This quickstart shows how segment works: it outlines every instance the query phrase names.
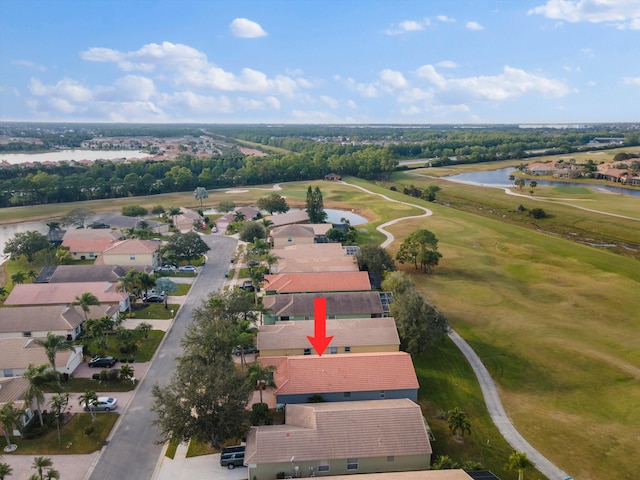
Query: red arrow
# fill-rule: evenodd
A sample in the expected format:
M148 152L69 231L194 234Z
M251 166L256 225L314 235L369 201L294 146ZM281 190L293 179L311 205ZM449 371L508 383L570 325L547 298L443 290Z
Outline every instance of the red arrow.
M326 334L326 298L314 298L314 336L306 336L318 354L320 356L321 356L333 338L333 336L327 337Z

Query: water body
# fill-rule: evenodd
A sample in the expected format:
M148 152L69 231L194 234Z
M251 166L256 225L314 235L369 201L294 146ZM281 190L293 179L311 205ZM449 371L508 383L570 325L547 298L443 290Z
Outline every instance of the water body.
M45 162L73 161L90 160L92 161L101 159L106 160L125 158L142 158L151 157L148 153L136 150L92 150L77 149L73 150L64 150L52 152L40 153L8 154L0 153L0 161L6 161L11 164L18 164L30 162L38 163Z
M491 187L512 187L513 183L509 181L509 176L516 170L512 167L488 171L470 172L444 177L444 179L460 183ZM585 187L594 189L605 190L615 193L640 197L640 190L635 190L627 189L606 184L599 185L574 183L568 182L540 180L536 179L537 185L542 186L581 187Z
M4 255L4 247L7 241L13 238L18 233L29 231L38 231L39 233L46 234L49 229L46 225L47 221L39 221L35 222L26 222L0 225L0 266L9 257Z

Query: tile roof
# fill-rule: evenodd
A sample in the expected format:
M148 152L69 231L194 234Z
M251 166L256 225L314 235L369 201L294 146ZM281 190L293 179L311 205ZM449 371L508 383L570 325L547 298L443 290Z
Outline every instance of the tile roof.
M86 252L99 253L103 252L115 243L115 240L107 238L96 238L98 239L84 238L81 239L73 238L71 239L64 239L62 243L62 247L67 247L71 253L81 253Z
M371 289L368 272L357 272L342 272L334 273L330 272L310 273L299 273L285 274L265 275L264 291L275 291L279 293L314 292L365 291Z
M97 282L102 281L117 282L119 278L125 275L131 267L136 271L149 273L153 273L153 269L148 266L139 266L137 265L124 267L116 265L92 265L60 265L56 267L47 283L82 282Z
M236 212L241 212L244 216L246 220L252 220L260 211L254 207L244 206L235 209L233 212L229 212L222 216L219 220L229 223L233 222Z
M23 369L27 367L29 363L36 365L49 364L45 349L33 342L34 338L0 338L0 364L3 369ZM63 351L56 354L56 367L62 367L66 366L73 352L71 351Z
M416 471L394 472L363 474L358 474L357 480L474 480L471 476L462 469L454 470L426 470ZM331 480L353 480L353 475L338 475L331 476Z
M271 254L281 259L291 258L306 257L312 258L317 257L323 258L330 257L337 257L346 256L347 253L343 246L337 243L327 243L323 244L306 244L290 245L283 248L271 250Z
M326 354L322 356L311 355L280 357L266 357L258 359L262 364L275 366L274 380L277 386L276 395L313 394L383 390L418 389L418 382L410 355L405 352L381 352L371 353Z
M294 210L296 211L291 211L281 214L266 216L265 218L273 222L273 226L277 227L290 224L308 222L309 218L308 213L304 210Z
M21 400L23 400L24 394L30 382L24 377L20 376L18 377L12 377L0 378L0 405L10 402L18 403Z
M313 228L308 225L294 224L286 225L281 227L277 227L272 229L270 235L272 238L295 237L315 237L315 233Z
M83 293L89 292L95 295L101 303L114 304L118 303L126 299L127 295L125 292L117 291L117 285L109 282L90 282L84 283L79 282L75 283L24 284L15 285L13 290L5 300L5 305L20 305L24 306L35 305L51 305L72 304L76 302L76 297L80 297Z
M432 450L420 406L407 399L299 404L287 405L286 424L280 425L253 427L248 434L245 458L247 463L257 464L289 462L292 457L299 461L324 460L389 456L428 455Z
M349 256L342 256L338 257L314 257L292 258L287 258L279 260L272 268L276 273L292 273L333 272L359 271L355 257Z
M0 334L23 332L69 331L75 328L84 321L84 313L79 307L54 305L47 306L30 306L10 308L0 308ZM105 305L101 306L90 306L87 318L101 318L106 315L110 317L116 313L117 307Z
M338 315L382 315L384 310L378 292L368 291L364 292L338 292L283 294L263 296L263 306L277 316L287 316L314 315L314 298L326 298L327 316Z
M119 254L152 254L160 248L160 243L152 240L128 239L115 243L104 251L104 255Z
M359 346L400 345L400 343L394 319L389 317L386 318L372 318L333 320L326 320L326 334L333 337L330 347ZM314 321L289 321L287 322L279 322L274 325L260 325L257 340L257 346L260 351L281 349L306 348L310 347L307 336L314 336Z
M76 239L102 239L119 240L123 238L122 232L117 229L70 229L65 231L64 238L65 240Z

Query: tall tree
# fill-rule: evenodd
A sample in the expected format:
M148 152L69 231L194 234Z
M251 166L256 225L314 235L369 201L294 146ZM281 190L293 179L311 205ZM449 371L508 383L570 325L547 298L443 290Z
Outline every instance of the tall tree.
M85 318L85 322L88 318L88 314L91 306L97 306L101 304L98 299L95 295L90 292L83 292L80 296L76 296L75 299L74 305L78 305L83 310Z
M36 366L29 364L23 375L29 383L24 395L25 400L31 404L35 399L40 425L43 426L44 424L41 411L40 403L45 401L44 391L47 387L59 392L60 386L60 376L55 370L51 370L48 365L42 365Z
M306 211L309 216L310 223L324 223L327 217L327 213L324 211L323 196L321 190L317 185L314 190L310 185L307 190L306 203Z
M526 469L534 467L534 463L527 458L527 453L515 451L510 454L509 459L509 463L505 465L504 469L507 471L514 471L514 470L518 472L518 480L524 480L524 472Z
M455 436L458 441L462 441L462 437L465 433L470 434L471 432L471 425L468 417L466 413L457 407L447 412L447 422L450 429Z
M10 255L11 260L17 259L20 255L24 255L29 263L31 263L36 253L49 247L49 243L46 236L36 231L27 231L25 232L20 232L15 234L13 238L7 241L4 248L4 253Z
M153 288L156 284L156 279L155 275L151 274L151 275L145 272L138 272L136 276L137 279L137 283L144 292L146 297L147 293L148 295L148 290Z
M10 437L10 432L16 427L20 428L22 425L23 411L15 406L13 402L8 402L0 407L0 423L3 428L8 449L12 448ZM14 450L17 447L13 447Z
M167 277L161 277L156 280L156 287L160 292L165 291L165 297L164 307L166 311L168 308L168 299L169 295L177 291L179 287L174 281Z
M248 413L246 409L252 389L246 377L234 367L231 352L236 339L232 320L234 314L228 300L230 294L222 295L213 295L195 310L193 319L182 340L184 354L178 358L177 365L168 385L162 387L157 384L153 386L152 392L155 399L152 411L156 413L154 424L158 426L162 441L172 439L183 443L193 439L210 442L216 448L231 438L240 438L246 433Z
M173 226L176 227L176 217L182 213L179 207L169 207L167 214L171 217L171 221Z
M13 284L22 284L26 281L26 275L23 271L19 271L12 275L11 276L11 280Z
M266 236L266 230L260 223L253 221L245 222L240 230L239 235L240 240L247 242L252 243L258 240L264 239Z
M260 210L267 210L271 216L274 212L279 213L286 213L289 209L286 199L278 194L275 193L259 198L257 202L257 205Z
M84 229L89 218L96 214L90 208L82 207L73 209L64 216L60 221L61 224L66 225L74 226L80 229Z
M431 267L438 265L439 260L442 256L437 250L438 241L435 235L427 229L422 229L413 232L404 239L396 255L396 259L402 264L408 262L413 263L417 270L419 266L426 273L431 273Z
M38 338L33 340L33 343L44 348L52 369L56 369L55 361L57 353L60 352L69 351L73 349L72 343L66 340L64 336L53 334L52 332L48 332L45 340L43 340Z
M220 201L217 207L217 211L220 213L227 213L234 210L236 206L235 202L228 200L222 200L224 201Z
M381 275L388 271L395 271L396 269L395 263L392 257L384 248L374 245L363 245L356 257L359 269L363 271L375 272Z
M179 260L185 260L189 261L198 258L211 249L196 232L191 231L186 233L177 233L171 236L164 248L162 253L163 257L170 257Z
M200 200L201 208L203 207L203 199L208 198L208 194L207 190L203 187L197 187L194 191L194 196L196 200Z
M28 480L51 480L60 478L60 474L57 470L53 469L53 463L50 457L35 457L33 463L32 468L36 470L37 474L32 475Z

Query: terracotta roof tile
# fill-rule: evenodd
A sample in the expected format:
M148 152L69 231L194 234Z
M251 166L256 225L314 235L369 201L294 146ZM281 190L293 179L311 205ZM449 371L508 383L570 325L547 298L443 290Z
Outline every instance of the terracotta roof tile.
M307 258L316 258L339 257L346 256L347 253L343 246L337 243L326 243L324 244L307 244L289 245L283 248L271 250L271 254L281 259L302 257Z
M116 243L104 250L104 254L153 254L160 246L159 242L150 240L132 239L128 239Z
M321 273L304 273L284 274L266 275L264 287L265 291L275 291L280 294L285 293L321 292L358 291L372 290L367 272L340 272L336 273L328 272Z
M5 305L20 305L24 306L47 305L61 305L65 304L69 305L76 302L76 297L80 297L84 292L89 292L95 295L101 303L110 304L115 304L126 299L127 295L125 292L117 291L117 284L106 282L93 282L81 283L76 283L25 284L15 285L13 290L5 300Z
M379 315L383 314L383 307L378 292L368 291L364 292L338 292L283 294L267 296L263 297L263 306L277 316L310 316L314 314L314 298L326 297L327 316L338 315L358 315L362 316Z

